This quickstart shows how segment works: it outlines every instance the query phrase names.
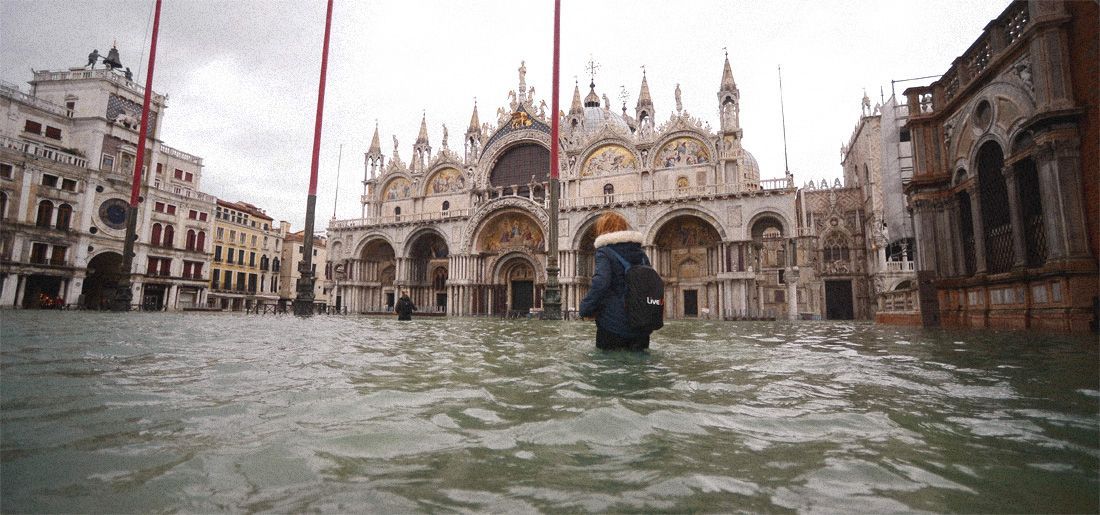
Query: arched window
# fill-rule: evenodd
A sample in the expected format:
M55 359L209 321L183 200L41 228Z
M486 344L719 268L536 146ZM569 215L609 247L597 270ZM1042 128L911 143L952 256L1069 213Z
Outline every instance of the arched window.
M449 201L443 201L442 206L442 210L443 212L447 212L449 210L450 206Z
M1029 158L1017 164L1017 186L1022 214L1027 266L1034 267L1041 266L1046 260L1047 253L1042 212L1041 188L1038 179L1037 168L1034 161Z
M195 250L196 234L194 230L189 229L186 234L185 249L191 251Z
M41 227L50 227L52 219L54 204L48 200L42 200L39 204L36 221L36 226Z
M174 230L172 225L166 225L164 229L163 235L163 239L162 243L164 247L173 248Z
M823 246L824 260L827 263L838 261L848 261L849 257L849 252L846 238L840 234L835 232L826 238Z
M394 208L394 213L395 221L400 221L401 209L399 206Z
M58 211L56 225L56 229L68 230L70 227L73 209L71 205L64 203L58 207Z
M272 261L272 271L275 272L279 272L280 270L280 260L278 257L274 257Z
M161 242L162 226L158 223L154 223L151 229L150 244L154 246L159 246Z
M614 192L614 187L613 185L609 183L610 184L605 184L603 188L603 191L605 195L612 195Z
M199 252L203 252L205 243L205 232L200 230L197 234L196 242L195 246L195 250Z
M986 142L980 149L977 156L978 177L982 224L984 232L987 271L991 273L1007 272L1014 261L1013 238L1006 183L1003 173L1003 152L995 142Z

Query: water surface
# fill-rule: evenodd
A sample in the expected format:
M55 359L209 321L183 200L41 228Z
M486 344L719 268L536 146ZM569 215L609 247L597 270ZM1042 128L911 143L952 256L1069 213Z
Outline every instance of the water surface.
M1100 480L1100 368L1095 338L1026 333L926 331L857 323L673 322L654 335L650 354L604 353L594 350L591 323L424 318L404 323L379 318L171 314L8 311L0 318L0 512L578 512L1097 512Z

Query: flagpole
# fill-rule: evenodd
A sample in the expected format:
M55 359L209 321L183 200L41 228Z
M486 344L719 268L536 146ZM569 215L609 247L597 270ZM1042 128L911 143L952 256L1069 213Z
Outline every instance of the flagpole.
M143 175L144 158L149 118L149 111L152 89L161 7L161 0L156 0L149 59L143 101L143 106L140 124L129 206L127 212L127 223L120 271L123 278L117 284L112 306L113 311L129 311L133 300L132 284L134 245L137 239L136 228L141 187Z
M305 224L303 231L303 256L299 266L300 277L297 282L297 295L293 303L294 314L301 316L309 316L313 314L315 274L312 269L314 220L315 216L318 167L322 127L322 119L330 35L333 0L327 0L327 7L319 85L310 179L307 200L307 210Z
M562 319L558 258L559 181L559 108L560 0L554 0L554 23L552 89L550 169L549 193L550 205L547 268L547 282L543 299L543 315L545 319L558 320Z

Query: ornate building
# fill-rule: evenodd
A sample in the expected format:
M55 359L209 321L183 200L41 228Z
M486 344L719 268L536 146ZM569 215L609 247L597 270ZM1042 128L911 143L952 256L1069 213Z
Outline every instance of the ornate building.
M30 308L60 304L97 309L113 297L121 260L144 89L121 70L117 49L108 56L112 66L97 69L98 53L91 55L87 66L57 71L34 71L30 94L11 84L0 84L0 108L7 114L0 124L0 276L0 307ZM203 159L164 145L160 136L166 97L153 93L151 105L134 262L133 297L143 308L173 310L205 305L214 197L200 192Z
M935 83L906 90L915 158L914 176L906 191L914 213L923 314L927 323L954 326L1087 330L1097 319L1097 259L1100 241L1100 163L1098 141L1100 86L1097 69L1098 23L1097 2L1017 1L1010 4Z
M823 284L815 270L821 256L814 226L801 228L792 175L761 181L758 163L742 145L743 130L739 123L740 95L727 58L717 90L718 129L684 110L677 86L675 111L660 125L644 73L634 114L616 113L591 82L583 100L578 85L568 112L561 113L561 204L559 239L563 309L574 312L587 289L593 264L594 219L605 209L620 211L645 237L645 248L666 282L668 317L818 317L826 315ZM400 289L407 289L420 306L436 306L453 316L539 312L545 280L550 124L545 102L537 102L520 65L518 89L508 92L509 104L497 110L492 123L481 123L476 104L460 151L450 149L446 129L439 150L433 155L424 118L408 165L402 160L396 136L392 156L383 156L377 127L366 157L361 219L331 221L328 230L328 253L335 266L336 293L351 312L384 312ZM861 219L853 219L854 249L861 249ZM842 256L848 262L860 259L861 251ZM870 316L868 311L848 308L852 315Z
M275 225L274 220L261 209L246 202L230 202L218 199L215 215L215 230L210 289L207 306L211 308L236 311L263 311L266 305L273 309L279 301L279 281L284 240L290 226L285 220Z

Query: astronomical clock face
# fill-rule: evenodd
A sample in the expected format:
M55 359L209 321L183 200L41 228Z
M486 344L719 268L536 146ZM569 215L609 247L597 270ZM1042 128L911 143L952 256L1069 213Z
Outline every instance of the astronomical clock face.
M128 203L121 199L108 199L101 204L97 213L103 224L112 229L120 230L126 228L127 214L129 206Z

